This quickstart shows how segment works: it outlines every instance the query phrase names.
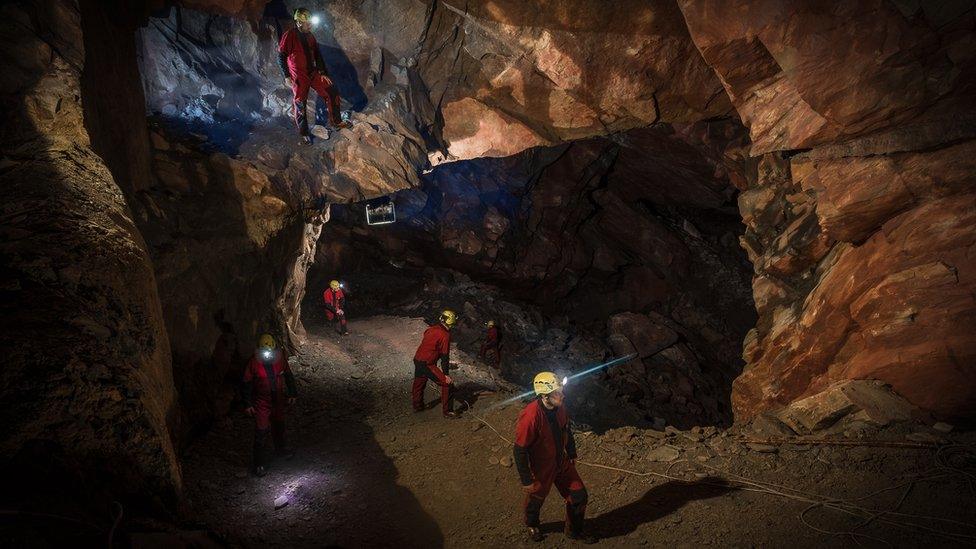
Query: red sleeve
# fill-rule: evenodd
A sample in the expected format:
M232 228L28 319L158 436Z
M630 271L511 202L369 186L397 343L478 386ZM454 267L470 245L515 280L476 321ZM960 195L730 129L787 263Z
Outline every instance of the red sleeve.
M440 339L438 342L438 346L439 356L444 357L449 356L451 336L449 331L445 330L442 330L442 334Z
M438 380L442 382L446 381L446 377L441 369L435 364L428 364L427 366L429 370L433 373Z
M245 369L243 379L244 383L248 383L252 382L253 378L253 369L256 364L256 360L253 356L249 361Z
M529 405L521 411L517 420L516 427L515 445L524 448L530 447L535 441L537 437L537 430L535 427L536 414L533 406Z
M290 54L293 48L294 29L290 29L283 34L279 42L278 48L278 52L285 54Z

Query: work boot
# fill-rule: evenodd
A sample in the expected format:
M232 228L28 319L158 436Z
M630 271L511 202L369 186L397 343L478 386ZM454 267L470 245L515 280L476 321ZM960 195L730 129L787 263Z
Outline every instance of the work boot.
M529 527L528 530L529 539L534 542L540 542L544 540L546 536L542 532L540 528L536 527Z
M452 411L448 411L443 414L444 418L451 419L458 419L461 415L456 412Z

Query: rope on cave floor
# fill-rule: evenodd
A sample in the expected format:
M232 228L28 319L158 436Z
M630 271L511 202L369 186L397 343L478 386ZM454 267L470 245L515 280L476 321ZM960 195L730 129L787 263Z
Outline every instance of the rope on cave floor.
M665 473L650 471L638 471L577 459L576 463L591 467L614 471L637 477L656 477L686 484L710 485L727 488L732 486L740 490L772 495L809 504L798 516L801 523L813 530L826 535L848 537L856 543L858 537L891 545L885 540L854 531L875 521L900 529L925 533L953 541L972 544L976 542L976 533L949 532L926 526L908 520L926 520L961 526L972 530L976 527L972 524L947 518L897 512L916 483L963 476L972 484L976 475L950 464L951 455L968 464L976 461L971 448L960 445L940 448L937 457L942 473L928 476L920 474L903 483L887 487L854 499L835 498L758 480L705 464L700 465L726 477L723 481L692 480ZM811 511L821 507L864 519L854 529L845 531L832 531L823 529L809 523L805 516ZM881 493L902 487L907 487L896 505L889 509L877 509L861 506L854 503ZM469 414L488 427L501 439L509 444L514 444L484 418L472 412L469 404L465 402Z
M794 439L780 438L762 439L742 438L735 441L745 444L759 444L779 446L779 445L842 446L865 447L885 447L919 449L936 449L943 445L937 443L924 443L893 441L863 440L813 439Z

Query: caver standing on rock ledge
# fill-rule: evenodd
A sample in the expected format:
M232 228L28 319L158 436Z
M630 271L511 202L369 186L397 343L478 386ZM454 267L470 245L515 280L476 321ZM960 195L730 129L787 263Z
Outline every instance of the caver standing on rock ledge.
M500 368L501 363L500 344L501 339L499 330L494 320L489 320L486 325L487 328L484 342L482 344L478 356L488 361L496 370Z
M335 330L342 335L348 335L347 322L345 312L345 295L342 288L344 285L337 280L332 280L323 294L323 300L327 318L336 324Z
M447 373L449 369L449 356L451 336L450 330L456 323L456 314L450 310L444 310L439 317L439 322L429 327L424 333L422 341L415 354L414 360L415 372L412 388L412 401L414 412L424 411L424 392L428 379L440 386L441 390L441 406L444 417L453 418L458 416L452 409L452 402L454 390L453 380ZM437 366L437 361L441 361L441 368Z
M563 402L562 384L553 372L542 372L534 377L533 387L537 397L520 412L517 422L514 449L514 459L525 495L523 503L524 522L529 528L529 536L535 542L545 539L540 529L540 511L550 489L554 484L566 503L566 537L592 544L597 538L584 532L584 520L588 493L575 467L576 453L575 440L569 426L569 417Z
M270 430L276 454L287 458L293 455L285 446L285 415L286 407L294 402L297 396L297 392L295 380L282 349L277 348L274 338L268 334L260 336L258 348L245 369L243 380L244 385L243 396L246 414L255 417L255 431L253 447L254 475L264 476L268 463L267 440Z
M294 99L294 117L304 144L311 144L306 111L306 103L310 87L315 90L321 100L325 101L331 124L337 128L347 128L352 125L340 117L340 99L333 82L328 75L324 61L312 32L312 17L309 9L299 8L293 13L297 28L286 31L280 39L278 49L280 66L285 75L285 83L292 88Z

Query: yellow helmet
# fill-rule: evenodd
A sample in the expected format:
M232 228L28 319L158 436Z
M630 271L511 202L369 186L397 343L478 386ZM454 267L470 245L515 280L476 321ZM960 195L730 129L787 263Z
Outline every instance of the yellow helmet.
M487 327L489 327L490 328L495 326L495 321L493 320L489 320L487 323Z
M535 376L533 383L534 391L536 395L547 395L562 389L562 384L554 372L541 372Z
M294 20L300 22L309 20L311 16L310 10L303 8L299 8L294 11Z
M439 319L444 325L448 327L452 327L456 324L457 320L457 316L453 311L449 310L444 310L440 315Z
M335 291L339 290L340 286L340 282L337 280L331 280L329 284L330 288Z
M275 340L273 336L269 334L264 334L259 337L258 347L272 349L276 348L276 344Z

